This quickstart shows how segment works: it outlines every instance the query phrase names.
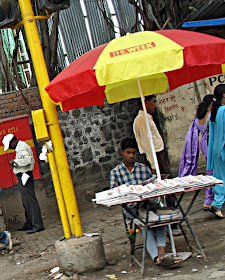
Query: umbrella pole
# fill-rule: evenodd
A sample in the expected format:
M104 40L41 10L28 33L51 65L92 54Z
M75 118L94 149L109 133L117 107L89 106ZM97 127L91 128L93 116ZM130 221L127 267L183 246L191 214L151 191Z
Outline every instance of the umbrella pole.
M158 180L161 180L161 176L160 172L157 158L155 150L153 141L152 136L150 125L148 119L148 117L146 107L144 100L144 96L142 90L139 77L138 79L137 77L137 81L140 94L141 97L142 107L144 111L145 115L146 125L147 125L148 137L149 139L152 152L153 158L155 165L156 173ZM168 226L168 230L171 243L171 245L173 256L176 256L176 250L175 246L172 231L170 223ZM165 206L167 206L166 203L165 197L163 197L163 202Z
M148 119L148 115L145 104L144 99L139 77L138 79L137 77L137 81L140 94L141 98L142 106L143 109L145 114L145 118L147 127L149 142L150 140L150 145L152 153L155 166L157 178L160 180L161 180L161 176L160 172L157 158L153 141L152 136L150 125Z

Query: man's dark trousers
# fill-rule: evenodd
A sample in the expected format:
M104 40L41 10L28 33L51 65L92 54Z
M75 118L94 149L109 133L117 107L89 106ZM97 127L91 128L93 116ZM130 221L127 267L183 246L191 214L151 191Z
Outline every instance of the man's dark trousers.
M22 174L21 173L17 175L18 179L18 185L22 200L25 211L26 222L25 222L24 226L31 229L34 227L39 229L43 229L44 228L40 209L39 204L36 197L34 189L34 183L33 176L32 172L28 171L30 172L26 172L30 177L24 187L22 184L21 179Z

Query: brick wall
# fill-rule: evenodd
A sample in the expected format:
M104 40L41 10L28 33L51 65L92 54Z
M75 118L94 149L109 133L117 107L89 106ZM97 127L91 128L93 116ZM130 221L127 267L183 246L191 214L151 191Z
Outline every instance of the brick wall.
M25 114L30 114L31 110L42 108L41 98L39 93L38 88L30 88L32 89L27 89L20 91L9 92L1 94L0 95L0 111L1 119L12 117L14 117Z

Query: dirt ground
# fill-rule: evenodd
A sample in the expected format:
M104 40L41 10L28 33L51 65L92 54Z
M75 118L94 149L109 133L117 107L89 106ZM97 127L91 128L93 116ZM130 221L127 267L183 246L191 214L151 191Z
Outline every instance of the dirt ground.
M166 279L170 280L187 279L225 279L225 241L224 237L225 225L225 220L217 220L212 213L207 213L202 210L204 191L201 191L191 210L189 217L192 226L207 257L207 263L201 256L194 252L192 256L179 267L175 269L164 269L155 265L149 256L150 255L146 255L146 267L143 279ZM43 214L46 230L42 232L30 235L16 231L19 224L17 220L12 220L8 221L8 225L9 229L12 233L12 237L17 239L21 244L13 247L13 249L9 254L5 250L1 250L1 254L0 270L1 274L0 279L5 280L37 280L54 279L49 276L50 270L58 265L57 258L54 247L55 241L63 236L59 215L54 212ZM130 267L130 247L128 239L126 235L120 208L119 206L109 208L102 206L95 206L91 203L80 208L80 212L83 229L86 233L97 232L102 234L103 241L107 262L105 268L99 271L85 273L80 275L75 275L70 278L63 275L58 279L64 280L69 279L89 280L126 279L132 280L141 279L139 266ZM176 248L178 252L190 252L183 236L175 237ZM192 246L197 248L186 226L184 226L188 233ZM186 205L190 199L191 193L185 197L184 205ZM167 243L167 252L171 252L170 244L168 238ZM137 257L141 257L141 252L139 252ZM143 239L139 236L139 243Z

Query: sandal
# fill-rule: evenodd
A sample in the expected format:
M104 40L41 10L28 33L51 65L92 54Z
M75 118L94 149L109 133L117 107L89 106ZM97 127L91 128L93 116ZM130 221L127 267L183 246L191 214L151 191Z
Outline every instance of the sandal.
M211 211L211 205L208 205L204 204L203 209L205 211Z
M164 267L171 267L171 264L172 266L174 262L174 258L172 256L164 254L165 255L161 255L160 258L158 257L155 258L155 262L157 266L158 265Z
M174 259L171 255L167 255L165 254L160 257L160 259L159 261L157 256L155 259L155 261L156 265L157 265L161 266L165 268L173 268L177 266L182 262L184 261L181 259Z
M184 260L180 259L174 259L173 264L169 267L166 268L173 268L180 265Z
M220 210L213 206L211 206L211 212L216 215L217 218L221 219L225 218L224 217L221 210Z

